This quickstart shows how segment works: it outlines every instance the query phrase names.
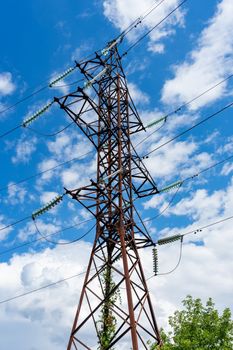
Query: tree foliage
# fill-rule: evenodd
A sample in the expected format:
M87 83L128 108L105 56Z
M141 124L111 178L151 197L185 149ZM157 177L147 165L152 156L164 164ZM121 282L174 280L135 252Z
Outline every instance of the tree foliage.
M200 299L194 299L190 296L187 296L183 302L184 310L175 312L174 315L169 318L169 324L171 327L172 331L166 334L162 329L161 333L164 345L161 349L166 350L233 350L233 322L231 318L231 313L229 308L226 308L223 312L221 316L215 308L215 305L210 297L204 307ZM151 346L151 350L158 349L154 346Z

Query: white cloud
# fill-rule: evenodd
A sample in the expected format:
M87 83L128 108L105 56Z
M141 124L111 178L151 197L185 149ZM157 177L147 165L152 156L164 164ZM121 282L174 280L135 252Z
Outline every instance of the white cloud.
M125 30L135 19L144 14L155 4L152 0L135 1L133 0L128 1L120 0L103 0L104 14L120 31ZM149 35L150 41L148 47L149 50L154 52L161 53L164 51L163 39L168 36L174 35L176 26L183 26L184 20L184 14L183 10L177 10L174 14L165 21ZM179 1L177 0L170 0L164 2L155 9L152 14L145 19L141 25L138 25L137 29L131 31L127 37L131 42L144 31L150 30L153 26L159 22L172 10L178 5Z
M4 73L0 73L0 97L1 95L4 96L9 95L14 92L14 91L16 87L12 80L12 74L9 72L2 72Z
M59 231L60 227L59 221L58 223L57 220L53 220L53 222L47 223L43 222L41 219L37 219L36 222L36 224L41 233L45 236L56 232ZM35 235L33 234L37 234L38 238L42 238L41 237L38 233L34 224L32 221L30 221L23 227L25 228L20 229L18 234L17 236L19 240L24 241L28 240L29 237ZM57 236L55 236L54 240L57 241ZM42 241L39 242L45 242L46 244L48 243L42 240Z
M58 165L58 162L56 160L52 159L44 159L38 166L39 173L40 172L46 172L41 175L41 180L44 180L48 182L54 175L54 171L46 171L49 169L53 168Z
M72 54L72 60L74 60L79 61L84 59L84 57L88 55L92 49L92 47L91 43L89 43L85 42L85 43L80 44L80 46L75 49Z
M78 131L77 129L76 131L72 131L64 132L56 136L56 137L55 141L50 141L47 143L48 149L57 159L62 160L64 161L65 159L69 160L73 157L78 157L85 153L89 152L91 149L91 143L87 140L82 137Z
M0 348L4 349L17 347L20 350L40 350L42 345L44 349L59 350L65 349L73 320L77 302L77 296L79 295L84 275L76 278L21 299L15 302L3 304L1 312L0 321L1 329L8 329L10 317L11 327L15 337L9 337L9 332L3 332L0 341ZM13 257L8 264L2 263L0 265L1 276L0 289L0 298L1 300L28 290L37 288L63 278L68 277L83 271L87 263L87 259L90 249L90 245L84 242L68 247L70 248L59 247L54 250L47 249L41 253L33 254L33 252Z
M191 157L197 149L197 145L194 142L184 141L182 142L177 142L162 148L153 154L150 155L149 159L145 159L145 163L153 178L157 179L166 177L167 180L171 178L176 179L182 174L181 170L182 170L184 166L190 165ZM151 148L148 146L148 152L156 146L156 144L152 144ZM160 143L163 144L163 138Z
M12 227L10 227L0 231L0 241L3 240L5 240L8 236L8 234L12 231ZM5 217L4 215L0 215L0 229L4 228L3 227L7 226L7 222Z
M226 140L225 144L221 145L218 149L218 153L222 154L225 153L232 154L233 150L233 136L229 136L231 137L227 137Z
M42 204L46 204L51 200L55 198L58 194L58 193L50 191L45 191L47 192L43 192L40 197L40 200Z
M56 83L52 85L52 89L55 90L59 91L61 94L65 95L69 93L69 86L67 84L66 80L62 79L63 80L60 80ZM61 72L55 71L51 76L49 81L51 82L58 78L63 72L62 70Z
M233 41L232 37L233 25L233 4L232 0L222 0L218 4L216 13L202 32L193 50L189 54L186 60L181 64L174 67L174 78L165 82L162 93L162 101L167 104L177 104L185 102L193 98L198 95L203 91L211 87L230 74L232 74L233 56ZM213 90L188 106L191 109L195 109L204 105L215 101L227 93L227 81L217 87Z
M24 187L20 185L11 185L14 183L10 182L8 184L8 197L6 200L7 203L12 205L21 204L24 202L25 198L25 197L27 193Z
M50 172L46 173L40 178L39 185L46 184L48 180L50 180L56 176L56 178L60 178L62 185L70 189L79 187L85 185L89 185L90 177L95 177L96 163L96 158L91 155L84 156L85 154L91 151L92 147L90 141L86 139L76 131L69 131L58 135L54 141L48 141L47 146L51 157L39 164L40 171L43 171L47 169L56 165L58 161L60 162L69 161L69 160L77 157L77 160L62 167L58 169L54 172ZM56 160L55 162L54 157Z
M181 265L173 274L166 276L159 276L148 281L155 312L159 326L167 327L167 317L176 309L180 307L181 300L188 294L207 300L209 296L213 297L218 309L222 310L226 306L232 306L232 292L233 284L231 276L233 265L231 253L233 248L231 222L225 223L208 229L196 235L190 235L185 238ZM18 350L31 350L33 345L35 350L41 349L41 343L45 349L56 350L64 349L70 332L84 276L83 275L58 285L1 305L0 325L2 330L9 326L9 316L11 323L11 329L15 336L9 339L8 333L3 332L0 341L0 347L4 349L8 347L13 348L17 345ZM89 243L82 242L68 247L57 247L53 249L46 249L42 252L37 252L26 253L20 256L16 255L7 263L0 263L0 272L2 277L0 281L0 300L32 290L55 281L71 276L84 270L87 264L91 246ZM227 190L218 193L201 196L202 205L196 225L202 220L206 220L205 211L207 207L213 218L216 216L223 204L218 198L225 198L228 203L225 208L232 208L233 194L233 187L231 183ZM159 272L166 272L172 269L177 262L179 254L179 243L159 247ZM153 274L151 264L152 259L150 249L140 250L144 270L147 278ZM197 246L192 242L199 239L203 240L205 246ZM199 203L196 198L191 204L198 210ZM190 204L189 209L193 212ZM168 233L172 235L172 230ZM214 208L212 202L215 202ZM226 211L222 215L226 215Z
M149 96L145 93L139 89L139 88L136 84L132 83L128 83L128 88L131 96L134 102L137 104L141 103L142 104L147 104L149 101Z
M221 175L228 176L233 170L233 164L231 163L228 163L224 164L224 165L221 171Z
M221 214L225 201L225 191L217 191L210 195L208 193L206 189L199 189L190 197L182 200L174 207L171 210L174 215L183 215L192 217L193 219L197 221L201 219L205 221L205 222L210 219L217 217Z
M34 153L36 149L37 139L34 137L30 138L30 140L25 139L24 137L21 137L17 142L15 150L16 154L16 155L11 158L13 163L28 163L30 159L32 154Z

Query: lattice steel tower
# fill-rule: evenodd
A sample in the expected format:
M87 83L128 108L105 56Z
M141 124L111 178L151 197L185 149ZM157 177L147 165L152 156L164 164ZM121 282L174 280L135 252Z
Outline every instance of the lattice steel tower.
M135 350L150 349L148 340L160 345L161 342L151 300L139 255L138 249L153 245L151 238L143 227L137 223L134 217L136 209L134 205L135 198L147 196L158 193L156 185L131 143L131 135L143 130L144 128L129 93L117 46L117 41L112 41L102 53L96 53L93 58L77 64L86 81L83 87L63 97L55 100L60 106L72 119L93 144L97 152L97 168L96 179L84 187L66 191L70 195L89 211L96 219L96 234L82 290L67 349L99 349L103 350L112 349L116 350L131 349ZM90 111L96 114L96 121L90 123ZM98 98L93 97L95 91Z

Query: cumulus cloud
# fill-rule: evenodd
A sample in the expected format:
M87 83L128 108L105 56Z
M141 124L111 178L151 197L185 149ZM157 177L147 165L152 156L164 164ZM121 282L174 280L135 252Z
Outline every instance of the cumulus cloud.
M104 0L103 3L104 11L104 15L121 31L125 30L136 18L148 12L148 9L151 9L155 2L151 0L135 1L131 0L126 2L123 0ZM154 31L152 31L149 37L150 39L148 47L149 50L154 52L161 53L164 51L164 45L163 40L168 36L174 35L177 26L183 26L184 22L184 11L180 9L175 12L172 16L165 21ZM145 30L150 30L153 26L159 22L172 10L179 4L179 0L170 0L164 2L156 8L154 12L144 20L142 24L138 26L136 30L131 31L127 37L129 41L133 41L137 37Z
M23 137L22 137L16 142L15 153L16 153L11 159L13 163L28 163L31 158L31 156L35 151L36 150L37 138L35 137L30 138L30 141L26 139Z
M77 300L83 280L83 274L75 279L71 279L61 284L45 290L41 293L33 294L29 298L24 298L19 302L4 304L0 318L1 329L5 328L9 330L9 316L10 314L11 325L10 329L14 329L14 337L9 337L9 332L3 332L0 341L0 347L4 349L17 347L20 350L37 350L41 349L42 343L45 349L64 349L67 344L68 338L76 307ZM60 247L54 250L49 249L37 254L29 253L13 257L8 264L0 263L0 269L2 278L0 284L0 299L7 298L11 295L19 294L24 291L34 289L50 283L79 273L84 271L90 249L90 244L82 242L77 245L69 247L69 250ZM25 330L27 335L25 340ZM16 331L20 328L21 332Z
M149 101L149 97L145 92L141 91L137 85L133 83L128 83L128 88L131 96L134 102L137 104L141 103L142 104L147 104Z
M12 80L12 74L9 72L4 72L0 73L0 96L4 96L9 95L13 93L16 87Z
M22 185L15 185L11 182L9 182L8 185L8 197L6 200L7 203L13 205L21 204L24 202L25 198L25 197L27 193L25 189Z
M231 0L223 0L218 3L216 12L206 27L202 32L196 43L195 48L187 56L186 60L182 63L174 67L174 78L166 81L163 88L162 95L162 101L166 104L176 104L186 102L217 83L232 73L233 57L233 41L232 37L233 25L233 4ZM195 109L215 101L227 93L227 81L189 105L189 109Z
M76 156L77 157L82 156L82 154L86 153L91 150L91 146L90 142L82 137L77 131L74 131L64 132L56 136L56 137L55 141L49 141L47 144L49 152L54 155L57 159L62 160L66 159L68 160L72 158L72 156Z
M58 220L53 220L53 222L49 222L47 223L41 220L42 219L37 219L36 224L40 232L45 236L52 234L60 230L60 222L59 224ZM40 239L41 237L38 232L37 233L36 227L32 221L29 221L23 228L19 230L17 237L19 240L24 241L28 240L28 238L36 234ZM43 240L38 243L45 243L43 242L48 243ZM57 235L54 239L56 241L57 239Z
M183 249L182 262L178 269L171 275L164 275L150 279L148 283L159 326L167 327L167 317L176 309L180 307L181 300L188 294L205 299L212 296L220 310L227 306L232 306L232 292L233 284L231 276L233 265L231 254L233 248L231 222L229 221L202 231L195 235L186 236ZM23 333L27 332L27 341L23 341L20 332L14 332L14 337L9 338L8 334L3 332L0 341L1 348L6 348L10 345L13 349L17 343L18 350L31 350L32 343L35 350L40 349L42 343L45 348L53 350L61 349L66 346L84 276L82 275L76 278L68 280L63 283L2 305L2 311L0 317L0 325L4 330L11 315L11 329L21 329ZM68 247L48 248L41 252L32 252L14 256L8 264L0 263L0 270L2 278L0 282L0 300L29 291L58 280L68 277L85 270L91 247L90 243L81 242ZM202 223L209 223L205 220L215 220L224 216L231 211L233 200L233 185L231 181L227 189L213 192L197 191L173 209L177 216L184 211L188 211L195 222L196 227ZM176 264L179 256L179 242L159 248L159 273L169 272ZM152 259L150 249L140 250L140 252L146 277L153 275L151 264ZM169 226L166 229L169 234L182 230L177 227L172 230ZM203 241L202 245L195 244L199 240ZM41 335L42 339L37 335Z
M11 232L12 228L10 227L3 230L2 231L1 229L7 225L6 221L6 217L4 215L0 215L0 228L1 232L0 230L0 241L3 240L4 240L9 236L7 235Z
M47 145L49 153L48 158L44 160L38 165L39 171L44 171L59 164L57 163L68 161L74 158L78 159L73 162L69 162L65 165L52 172L47 172L43 174L38 182L38 185L43 186L43 184L47 184L49 180L54 179L55 177L61 181L63 187L72 188L77 188L77 187L89 184L90 177L93 177L95 172L96 158L91 155L85 155L92 150L91 143L76 131L70 131L57 135L54 141L49 141Z

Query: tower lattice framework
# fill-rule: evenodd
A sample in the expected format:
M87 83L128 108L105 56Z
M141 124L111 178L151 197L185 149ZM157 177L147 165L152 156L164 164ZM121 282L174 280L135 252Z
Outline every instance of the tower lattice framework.
M129 93L118 50L116 45L110 45L109 49L104 56L96 53L94 58L76 64L86 80L84 87L56 100L60 106L72 119L93 144L97 152L97 168L96 179L92 180L89 185L77 189L67 190L70 195L90 212L96 219L96 233L68 345L67 350L98 349L104 350L111 349L131 349L135 350L150 349L148 341L161 345L160 337L151 300L138 250L145 247L152 246L153 242L143 226L138 223L135 217L135 198L149 196L158 193L156 185L142 161L131 143L131 136L144 128ZM90 114L97 116L94 121L90 120Z

